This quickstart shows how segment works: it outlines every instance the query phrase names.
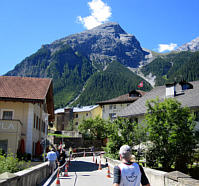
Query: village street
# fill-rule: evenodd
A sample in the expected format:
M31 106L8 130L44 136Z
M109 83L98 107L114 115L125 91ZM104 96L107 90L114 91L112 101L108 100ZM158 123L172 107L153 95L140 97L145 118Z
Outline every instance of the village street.
M99 164L97 164L94 162L93 161L93 157L80 157L72 160L69 166L68 173L68 177L62 176L59 177L60 183L61 186L63 185L74 186L94 186L92 185L99 186L108 186L112 185L113 180L113 176L111 174L111 178L109 178L107 177L108 167L103 164L101 165L102 169L103 170L98 170L99 166ZM55 178L53 182L48 185L56 186L57 178ZM99 163L99 159L98 157L98 161Z

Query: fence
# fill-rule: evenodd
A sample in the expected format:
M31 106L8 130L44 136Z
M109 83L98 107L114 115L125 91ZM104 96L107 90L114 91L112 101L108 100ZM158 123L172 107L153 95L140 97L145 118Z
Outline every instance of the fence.
M188 175L182 173L178 171L169 172L169 173L166 172L153 169L147 168L144 167L144 170L150 182L151 186L199 186L199 180L193 179ZM108 162L111 172L113 172L113 168L120 163L120 161L107 158L108 159L104 159L104 161Z

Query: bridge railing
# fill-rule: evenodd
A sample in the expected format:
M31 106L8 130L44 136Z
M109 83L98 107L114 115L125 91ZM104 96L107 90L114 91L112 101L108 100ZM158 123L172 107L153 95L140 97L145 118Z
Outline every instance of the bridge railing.
M25 186L25 185L32 186L38 185L50 175L50 170L48 164L48 162L43 162L45 163L42 163L33 167L26 169L23 170L15 173L5 173L1 175L0 184L0 186L16 185Z

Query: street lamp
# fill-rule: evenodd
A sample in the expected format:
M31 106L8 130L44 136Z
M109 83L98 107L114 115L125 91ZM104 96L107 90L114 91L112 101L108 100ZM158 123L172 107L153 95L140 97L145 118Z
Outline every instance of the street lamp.
M44 144L44 161L45 163L46 151L46 143L47 137L48 123L48 116L51 114L46 114L45 119L45 131Z

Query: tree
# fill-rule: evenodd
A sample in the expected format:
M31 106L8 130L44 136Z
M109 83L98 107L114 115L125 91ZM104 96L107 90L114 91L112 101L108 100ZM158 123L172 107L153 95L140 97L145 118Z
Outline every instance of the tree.
M159 99L148 101L147 104L147 113L145 118L148 128L149 136L149 140L153 143L153 147L149 150L149 154L147 155L148 159L157 164L159 163L162 164L164 170L169 171L173 165L178 171L185 171L189 162L192 158L194 150L196 146L196 139L194 129L195 125L194 121L194 117L189 108L185 107L181 107L181 103L174 99L170 98L166 99L161 103Z
M106 147L105 150L110 157L117 158L119 157L118 153L119 149L122 145L126 144L133 147L133 146L138 144L139 140L139 135L137 135L138 125L139 124L135 122L131 122L128 118L118 118L108 125L108 142Z
M78 128L81 133L85 135L89 135L91 138L101 140L105 139L107 136L107 125L108 121L106 121L99 117L97 117L94 119L90 118L86 120L83 120L82 123L79 124Z

